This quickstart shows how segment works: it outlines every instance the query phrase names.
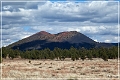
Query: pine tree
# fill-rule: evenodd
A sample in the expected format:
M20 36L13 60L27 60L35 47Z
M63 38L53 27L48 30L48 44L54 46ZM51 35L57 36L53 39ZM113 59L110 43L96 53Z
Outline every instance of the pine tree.
M2 57L0 53L0 64L2 61Z
M14 59L15 57L14 51L11 49L10 48L9 57L9 58Z
M10 49L8 49L4 47L2 47L2 58L5 58L6 60L6 58L9 53Z
M57 59L58 61L59 55L58 50L56 46L53 51L53 52L55 55L55 56Z
M37 59L37 54L36 56L35 50L33 50L29 52L31 57L31 59Z
M85 54L83 52L81 55L81 59L84 60L85 58Z
M50 54L50 59L54 60L55 59L55 55L53 51L51 51Z
M102 58L104 61L108 61L108 57L107 54L103 54L102 57Z
M2 54L0 54L0 64L2 61ZM3 48L0 48L0 52L2 49Z
M47 53L48 57L47 55L47 59L50 58L50 54L51 52L49 48L45 48L47 49L44 49L45 53Z
M25 59L32 59L30 52L32 51L27 51L29 50L25 51L22 55Z
M44 49L43 52L43 57L44 55L43 59L49 59L49 56L47 52L47 49Z
M75 54L73 54L72 53L71 60L75 61Z
M93 51L89 50L87 52L87 58L90 60L92 60L92 52Z
M86 53L86 49L83 47L81 50L81 58L83 61L86 57L85 58Z
M99 52L100 54L100 59L101 57L104 61L108 61L107 51L106 48L101 47Z

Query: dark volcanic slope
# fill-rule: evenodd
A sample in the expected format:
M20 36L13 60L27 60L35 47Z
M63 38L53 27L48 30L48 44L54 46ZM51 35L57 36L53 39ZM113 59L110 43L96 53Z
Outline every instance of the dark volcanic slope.
M68 39L67 41L71 43L97 43L88 37L80 33L79 33L74 36Z
M101 45L104 46L110 46L108 45L112 46L112 44L106 45L108 44L99 44L83 34L76 31L63 32L56 34L51 34L47 32L43 31L39 32L33 35L23 39L8 46L10 48L16 49L19 48L20 50L24 50L37 49L43 49L49 47L47 48L54 49L54 47L65 48L69 49L72 45L73 46L77 48L82 47L88 48L92 48L97 46L100 47Z
M12 47L20 45L26 43L31 42L37 40L46 40L54 37L54 35L46 32L44 31L40 31L42 32L39 32L35 34L33 34L33 35L18 41L19 42L16 42L8 46L9 48L13 48Z

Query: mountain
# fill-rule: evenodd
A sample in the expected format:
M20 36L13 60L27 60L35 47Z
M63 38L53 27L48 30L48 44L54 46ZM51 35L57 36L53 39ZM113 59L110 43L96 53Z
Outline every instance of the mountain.
M83 47L88 48L101 47L101 46L105 47L109 47L114 46L114 44L108 43L100 43L96 42L85 35L76 31L71 31L61 32L57 34L51 34L45 31L40 31L42 32L39 32L28 37L18 41L19 42L16 42L8 46L7 47L9 48L23 50L39 49L50 48L52 50L55 48L53 47L58 47L63 49L67 48L65 49L69 49L72 46L78 48Z

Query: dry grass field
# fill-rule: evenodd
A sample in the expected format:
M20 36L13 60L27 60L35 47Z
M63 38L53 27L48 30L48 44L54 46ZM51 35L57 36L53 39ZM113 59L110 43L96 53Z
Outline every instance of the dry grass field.
M105 79L114 80L118 80L118 60L116 59L109 59L108 61L104 61L101 59L86 60L82 61L82 60L73 61L69 59L65 59L64 61L50 60L30 60L32 62L29 62L29 60L18 59L11 60L7 59L5 60L3 60L2 67L2 78L5 79L9 79L9 80L14 78L16 80L20 79L23 80L27 78L31 79L40 80L38 79L45 80L54 80L58 79L67 80L95 80L99 78L99 80L107 80Z

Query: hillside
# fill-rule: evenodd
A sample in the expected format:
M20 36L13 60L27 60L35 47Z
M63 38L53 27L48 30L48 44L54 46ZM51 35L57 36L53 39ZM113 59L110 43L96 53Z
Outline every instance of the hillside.
M51 34L45 31L41 31L28 37L21 40L19 40L19 41L9 45L9 46L6 47L14 49L26 50L37 49L41 49L50 48L51 50L55 48L53 47L58 47L63 49L67 48L65 49L69 49L72 45L73 46L77 48L83 47L87 48L102 47L100 46L105 47L109 47L114 46L114 44L108 43L100 43L96 42L85 35L76 31L71 31L61 32L57 34Z

